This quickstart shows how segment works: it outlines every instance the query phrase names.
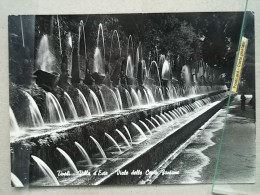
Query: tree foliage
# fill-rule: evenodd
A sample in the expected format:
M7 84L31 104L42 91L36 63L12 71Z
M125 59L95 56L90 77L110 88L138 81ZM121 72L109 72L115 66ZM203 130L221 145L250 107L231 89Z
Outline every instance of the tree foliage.
M181 59L181 66L185 63L191 64L195 64L201 59L213 68L217 69L221 72L225 72L230 78L237 49L243 14L242 12L229 12L227 13L171 13L137 14L90 15L71 15L49 16L36 16L34 28L24 28L24 34L27 36L35 35L35 41L26 44L31 52L30 56L35 57L39 41L44 33L52 36L52 46L55 56L59 56L59 37L63 40L68 32L72 33L74 45L78 38L78 30L81 19L84 23L87 54L87 59L93 60L95 48L97 44L98 27L101 22L104 32L106 57L105 58L107 63L113 58L117 58L118 52L117 53L118 44L115 38L111 48L112 33L116 29L120 37L121 55L126 58L127 57L128 37L132 35L135 53L140 41L142 46L143 58L147 63L149 58L157 59L157 53L167 55L171 60ZM248 13L247 16L246 36L250 39L249 47L252 56L254 56L254 18L252 13ZM9 34L20 36L20 25L18 17L13 16L9 18ZM16 76L20 70L15 67L11 66L10 73L15 72ZM24 16L24 24L28 24L29 19ZM254 57L247 60L254 65ZM9 36L10 42L12 42L14 36ZM11 52L12 60L16 61ZM27 37L25 40L33 40Z

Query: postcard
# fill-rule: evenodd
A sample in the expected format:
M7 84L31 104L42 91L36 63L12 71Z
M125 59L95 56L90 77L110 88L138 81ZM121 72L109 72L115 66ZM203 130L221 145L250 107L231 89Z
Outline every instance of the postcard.
M235 183L254 183L255 169L255 55L254 12L246 12L246 22L242 32L246 42L243 46L243 57L240 61L241 74L236 81L236 92L230 95L234 66L240 42L241 29L244 12L192 12L190 13L162 13L74 15L9 15L8 20L9 56L10 128L11 168L11 183L12 187L37 186L141 185L212 183L218 155L221 133L225 122L225 137L220 158L217 178L220 182Z

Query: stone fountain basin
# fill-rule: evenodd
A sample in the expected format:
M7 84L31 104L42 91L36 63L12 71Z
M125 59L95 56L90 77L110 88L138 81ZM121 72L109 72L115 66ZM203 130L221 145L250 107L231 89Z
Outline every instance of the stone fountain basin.
M10 139L11 146L20 142L30 142L31 140L43 138L52 134L65 132L77 127L81 127L102 121L107 120L121 118L133 114L137 114L140 112L151 112L152 110L156 110L160 109L164 111L173 109L180 106L202 99L206 97L214 95L226 91L224 90L219 91L208 93L210 94L195 95L187 97L182 97L175 100L171 100L163 102L158 102L154 104L145 105L137 106L119 111L113 111L107 112L102 115L93 115L92 117L82 118L77 119L79 120L70 121L63 123L51 124L47 124L43 127L37 127L31 128L25 127L21 127L22 132L18 133L15 135L11 135L11 141Z
M145 175L146 171L151 170L170 153L174 151L179 145L183 143L199 129L202 125L220 109L226 104L227 96L219 101L211 103L207 105L202 109L195 113L188 114L180 119L178 124L174 121L164 124L157 128L152 131L153 133L148 139L122 154L117 156L113 159L109 160L105 163L100 166L93 171L99 171L101 175L82 176L77 178L72 182L67 185L98 185L103 184L118 185L135 184L142 179ZM128 175L120 175L120 172L124 173L128 172ZM103 175L101 174L107 171L107 175Z
M32 177L38 169L30 158L32 154L42 159L51 169L56 174L56 170L63 170L64 164L60 163L60 156L55 153L57 147L61 147L68 153L75 163L82 160L81 156L74 145L75 140L81 144L90 155L96 153L96 147L89 138L89 136L95 137L104 149L109 147L105 141L104 134L105 132L115 137L114 129L122 129L122 125L130 126L131 122L138 123L139 120L144 120L145 118L159 114L163 111L168 111L180 106L223 92L223 90L202 95L198 95L193 97L187 97L177 101L170 101L143 107L134 108L118 112L112 112L104 115L76 121L61 125L51 125L47 128L35 129L27 129L20 136L11 138L11 169L13 173L17 175L24 184L32 183ZM131 149L121 154L107 160L108 161L97 168L101 170L107 171L107 175L75 176L76 179L72 179L64 185L87 185L110 184L132 184L137 182L144 175L138 176L134 175L118 176L116 174L119 169L124 169L131 171L137 169L144 171L155 166L161 160L171 151L191 136L194 132L199 127L211 116L219 109L223 106L224 98L223 101L210 104L204 109L202 113L195 116L189 116L188 120L184 123L180 122L181 126L173 130L167 125L173 126L174 121L156 128L157 132L152 135L146 140L136 145ZM131 131L132 137L139 133Z

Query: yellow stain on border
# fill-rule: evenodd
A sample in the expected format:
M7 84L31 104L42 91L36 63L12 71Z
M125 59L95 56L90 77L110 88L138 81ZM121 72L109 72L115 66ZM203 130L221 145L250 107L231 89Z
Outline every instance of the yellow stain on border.
M242 37L241 43L239 51L239 55L237 60L235 72L233 80L233 83L231 89L232 92L236 92L237 90L237 89L239 82L240 76L245 55L248 41L248 39L244 37Z

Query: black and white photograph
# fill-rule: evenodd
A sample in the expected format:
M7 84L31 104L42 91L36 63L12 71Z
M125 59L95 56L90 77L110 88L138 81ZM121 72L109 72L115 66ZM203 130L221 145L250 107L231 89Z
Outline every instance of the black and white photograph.
M255 95L255 45L254 12L211 12L155 13L90 14L63 15L8 15L9 74L10 155L11 171L11 186L16 187L119 185L148 185L212 183L216 179L218 183L255 183L256 156ZM238 54L241 35L246 38L245 52L236 92L231 93L235 63ZM225 133L222 140L223 128Z

